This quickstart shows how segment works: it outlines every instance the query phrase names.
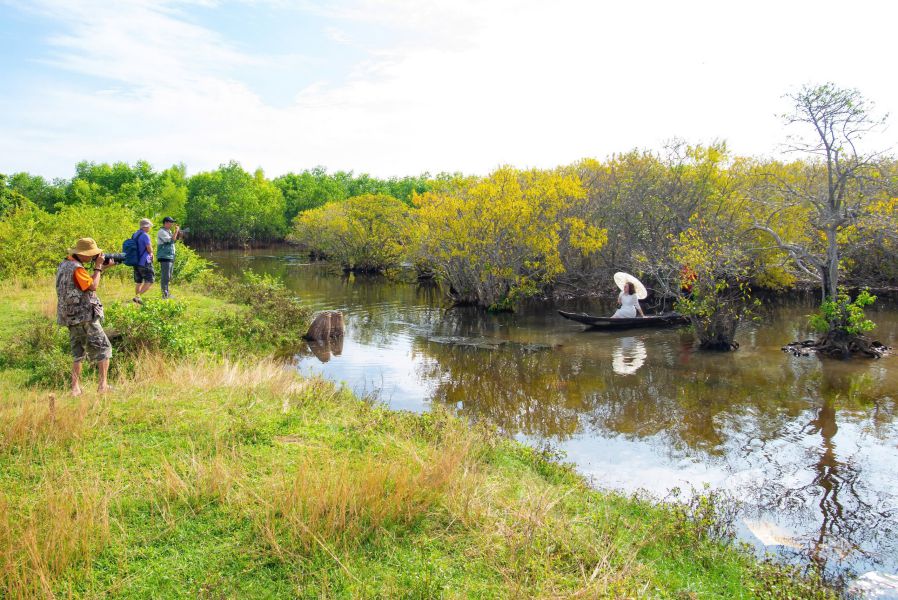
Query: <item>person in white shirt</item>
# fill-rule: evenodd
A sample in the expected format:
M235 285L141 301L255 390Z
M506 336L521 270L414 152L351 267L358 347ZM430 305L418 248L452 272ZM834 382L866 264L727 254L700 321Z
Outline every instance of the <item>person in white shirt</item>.
M635 285L631 282L627 282L618 297L618 303L620 307L612 316L612 318L635 318L638 313L641 317L645 316L642 310L637 297Z

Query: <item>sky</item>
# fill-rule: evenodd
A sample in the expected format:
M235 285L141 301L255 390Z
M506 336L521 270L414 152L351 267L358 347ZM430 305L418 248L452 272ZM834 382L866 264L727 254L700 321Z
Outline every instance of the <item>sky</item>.
M659 151L674 138L696 144L724 140L736 155L776 156L789 132L780 116L791 108L786 96L804 85L828 82L862 91L880 113L898 113L898 83L893 28L898 19L898 4L885 1L711 1L349 0L335 3L312 0L52 0L0 1L0 170L71 178L77 161L148 161L159 169L183 162L193 174L236 159L249 171L261 167L269 177L319 166L385 177L456 171L484 175L500 165L549 168L588 157L601 159L636 148ZM879 149L898 147L898 126L894 123L870 141Z

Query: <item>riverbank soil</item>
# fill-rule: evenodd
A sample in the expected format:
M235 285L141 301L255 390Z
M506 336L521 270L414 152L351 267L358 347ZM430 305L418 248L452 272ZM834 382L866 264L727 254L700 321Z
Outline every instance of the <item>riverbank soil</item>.
M199 350L173 357L147 352L119 371L112 392L100 396L88 380L85 395L73 399L62 386L25 385L33 376L28 367L3 358L0 375L0 597L219 598L389 598L662 597L731 598L834 597L818 583L783 567L762 562L728 544L704 504L700 512L592 490L576 473L484 426L473 426L441 410L422 415L391 411L319 379L303 379L281 362L247 355L235 360ZM34 319L52 319L53 287L44 283L0 283L0 348L6 349ZM213 315L237 308L183 286L175 292L194 322L214 327ZM130 284L112 279L100 291L105 304L128 301Z

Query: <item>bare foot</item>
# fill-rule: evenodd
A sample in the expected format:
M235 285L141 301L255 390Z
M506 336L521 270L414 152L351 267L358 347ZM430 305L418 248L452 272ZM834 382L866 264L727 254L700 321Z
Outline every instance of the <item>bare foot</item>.
M83 393L80 387L73 387L71 390L71 395L74 396L79 396Z
M106 385L98 388L98 392L102 394L107 393L113 391L113 390L112 386Z

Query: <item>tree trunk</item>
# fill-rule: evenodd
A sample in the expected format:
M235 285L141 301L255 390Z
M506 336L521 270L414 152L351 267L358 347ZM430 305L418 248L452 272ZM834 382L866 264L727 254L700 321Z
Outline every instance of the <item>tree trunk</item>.
M837 243L837 233L835 227L826 227L827 248L823 276L823 288L824 300L828 299L835 300L838 291L839 261L839 251Z
M308 340L315 341L326 341L344 336L345 325L342 313L338 311L323 311L316 316L304 337Z
M704 350L731 351L738 349L739 345L735 340L735 335L739 320L737 315L719 313L714 315L710 319L693 317L690 318L696 334L699 340L700 348Z

